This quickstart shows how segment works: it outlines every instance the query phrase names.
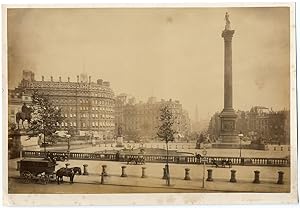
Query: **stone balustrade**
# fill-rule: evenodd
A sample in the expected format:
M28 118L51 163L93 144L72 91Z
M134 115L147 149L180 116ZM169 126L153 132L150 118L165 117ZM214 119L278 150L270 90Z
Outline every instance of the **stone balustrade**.
M231 160L233 166L234 165L257 166L281 166L281 167L290 165L290 161L286 158L257 158L241 157L243 158L237 157L226 157L208 156L206 164L213 164L213 161L217 162L221 162L223 160ZM76 160L88 160L109 161L116 161L116 154L106 153L84 153L70 152L69 155L69 159ZM168 157L169 163L186 164L203 164L203 158L198 159L194 156L172 156L172 155ZM162 163L166 163L167 159L167 155L144 155L145 162ZM36 158L41 158L45 157L45 153L42 151L22 151L23 157ZM140 155L122 155L122 153L119 157L119 161L127 161L131 158L136 158L136 159L140 157ZM60 156L64 154L63 152L52 152L54 156Z

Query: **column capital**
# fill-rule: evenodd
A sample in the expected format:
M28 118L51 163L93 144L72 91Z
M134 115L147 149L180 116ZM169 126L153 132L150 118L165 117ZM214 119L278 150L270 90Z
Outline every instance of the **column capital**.
M223 30L222 34L222 38L223 37L225 41L231 41L232 38L235 31L236 30Z

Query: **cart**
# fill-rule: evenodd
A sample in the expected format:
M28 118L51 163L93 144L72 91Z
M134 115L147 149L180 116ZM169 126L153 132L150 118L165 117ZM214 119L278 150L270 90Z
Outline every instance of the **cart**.
M38 183L45 184L50 183L48 182L56 179L55 170L55 163L46 159L22 159L20 162L20 176L23 182L26 183Z

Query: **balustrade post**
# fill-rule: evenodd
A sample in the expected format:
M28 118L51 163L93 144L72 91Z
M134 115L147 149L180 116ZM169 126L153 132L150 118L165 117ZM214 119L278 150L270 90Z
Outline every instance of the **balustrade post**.
M122 166L121 169L122 167L122 172L121 177L127 177L127 175L125 171L126 170L126 166Z
M166 168L163 168L163 175L162 179L167 179L167 175Z
M189 173L190 169L189 168L185 168L185 175L184 180L191 180L190 174Z
M84 167L84 171L83 175L89 175L88 171L87 170L88 165L86 164L84 164L83 167Z
M231 175L230 182L234 183L237 182L236 179L236 170L231 170Z
M108 173L106 171L107 165L102 165L102 170L103 176L108 176Z
M209 169L207 170L208 176L206 180L207 181L213 181L212 174L212 169Z
M142 167L142 174L141 178L146 178L147 176L146 177L145 171L146 167Z
M259 176L260 172L261 171L256 170L257 171L254 171L255 174L254 178L255 176L253 183L255 183L259 184L260 182L260 177L259 179L260 175Z
M284 172L283 171L279 171L278 174L278 179L277 184L284 184L283 179Z

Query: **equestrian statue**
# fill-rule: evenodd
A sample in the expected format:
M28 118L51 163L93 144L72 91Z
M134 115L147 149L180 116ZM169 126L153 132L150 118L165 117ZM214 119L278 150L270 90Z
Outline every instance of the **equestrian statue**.
M33 112L32 108L26 106L26 103L24 103L21 109L21 112L17 112L16 115L16 121L18 129L19 129L19 123L21 119L22 121L22 125L24 130L25 129L24 125L24 121L26 120L28 121L28 125L31 121L31 117L32 119L31 113Z

